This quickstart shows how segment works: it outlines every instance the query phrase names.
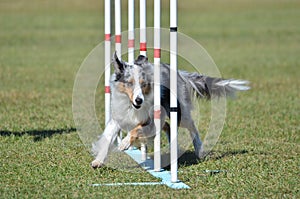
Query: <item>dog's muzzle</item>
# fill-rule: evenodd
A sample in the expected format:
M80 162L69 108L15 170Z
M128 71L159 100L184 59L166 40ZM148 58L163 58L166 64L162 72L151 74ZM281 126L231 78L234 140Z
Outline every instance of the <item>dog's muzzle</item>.
M143 99L139 97L138 97L135 99L135 103L132 103L133 107L136 109L137 109L141 108L142 102L143 104Z

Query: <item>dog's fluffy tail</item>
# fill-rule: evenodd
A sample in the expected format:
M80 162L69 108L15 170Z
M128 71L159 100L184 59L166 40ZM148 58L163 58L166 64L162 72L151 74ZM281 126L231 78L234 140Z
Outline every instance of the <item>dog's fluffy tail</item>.
M250 89L249 85L248 87L249 82L244 80L227 79L217 78L202 75L198 73L189 73L184 71L180 71L179 74L184 80L190 88L189 90L196 94L199 97L203 98L210 99L214 97L229 96L235 96L236 91L245 91Z

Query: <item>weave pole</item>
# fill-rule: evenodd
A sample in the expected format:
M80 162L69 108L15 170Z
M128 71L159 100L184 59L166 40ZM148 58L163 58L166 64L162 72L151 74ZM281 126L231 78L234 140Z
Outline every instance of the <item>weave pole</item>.
M147 55L146 50L147 52L146 37L146 0L140 0L140 35L140 55L144 55L145 56ZM145 144L143 142L141 145L141 157L144 162L147 158L147 148Z
M146 5L146 0L140 0L140 55L144 55L145 56L147 55L147 51L146 32L146 12L147 14Z
M161 138L160 140L161 132L161 120L160 116L161 112L161 106L160 95L161 97L160 88L160 60L161 56L160 41L160 16L161 12L160 8L161 4L160 0L154 0L154 120L156 131L156 132L154 140L154 171L161 171L161 149L160 144L161 146Z
M115 50L119 59L122 59L122 44L121 27L122 22L121 19L121 0L114 0L114 2L115 10L114 8L115 14L114 20L115 26ZM122 132L120 132L118 137L117 138L117 143L120 144L122 140L123 134L122 136Z
M105 35L105 62L104 60L105 68L105 125L107 125L109 121L111 116L110 113L110 75L111 69L110 71L111 53L111 4L110 0L105 0L105 12L104 10L105 16L105 31L104 29Z
M170 145L171 161L170 159L171 167L171 182L175 183L178 182L177 172L178 168L178 144L177 137L178 139L177 132L178 134L177 113L178 109L177 104L177 0L170 0L170 93L170 118L171 138Z
M133 64L134 62L134 46L135 48L134 41L135 43L134 38L134 18L135 14L134 13L134 9L135 5L134 0L128 0L128 62L129 64Z
M117 53L117 56L121 59L122 52L121 48L122 50L121 42L122 44L121 33L121 0L115 0L115 49Z

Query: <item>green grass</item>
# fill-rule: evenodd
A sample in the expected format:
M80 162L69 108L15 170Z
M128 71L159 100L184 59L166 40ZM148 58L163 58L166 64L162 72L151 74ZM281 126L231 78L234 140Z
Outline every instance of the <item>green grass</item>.
M19 0L15 1L0 0L0 158L0 198L154 198L202 198L206 197L241 198L300 198L299 178L300 155L300 105L299 100L300 68L300 5L299 1L239 1L235 0L221 1L179 1L179 30L190 36L203 45L215 61L224 77L233 77L251 80L252 91L240 94L237 100L228 101L226 122L220 138L212 153L202 161L182 162L179 168L179 178L191 186L192 190L172 190L164 186L138 187L90 187L91 183L155 181L148 173L127 172L105 168L93 171L89 166L92 158L76 132L72 114L72 92L74 79L80 64L93 47L103 40L103 2L94 0L58 1ZM212 175L202 172L206 169L221 169L229 172ZM168 18L166 13L162 25L168 28ZM153 22L149 14L148 21ZM164 2L163 9L168 6Z

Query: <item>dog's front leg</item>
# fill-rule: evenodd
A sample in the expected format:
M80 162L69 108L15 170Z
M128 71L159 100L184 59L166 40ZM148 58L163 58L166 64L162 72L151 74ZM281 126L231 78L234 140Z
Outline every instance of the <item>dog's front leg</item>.
M140 123L139 125L137 125L134 129L129 132L128 132L127 136L123 139L118 147L119 150L122 151L126 150L131 146L132 146L135 141L138 140L139 137L141 137L143 131L143 127Z
M98 141L93 144L92 152L93 150L93 152L96 156L95 160L91 163L91 166L94 168L102 167L108 155L110 148L113 144L120 130L120 128L118 124L115 120L112 119L107 125L105 129L103 134L100 137Z
M122 139L118 147L119 150L122 151L127 150L131 145L131 141L130 143L131 137L131 131L129 132L128 133L125 138Z
M134 129L129 132L125 138L124 138L119 146L119 150L123 151L126 150L135 143L138 144L142 143L146 143L146 142L149 137L153 137L155 132L155 124L154 126L152 122L151 124L147 124L145 125L141 124L137 125Z

